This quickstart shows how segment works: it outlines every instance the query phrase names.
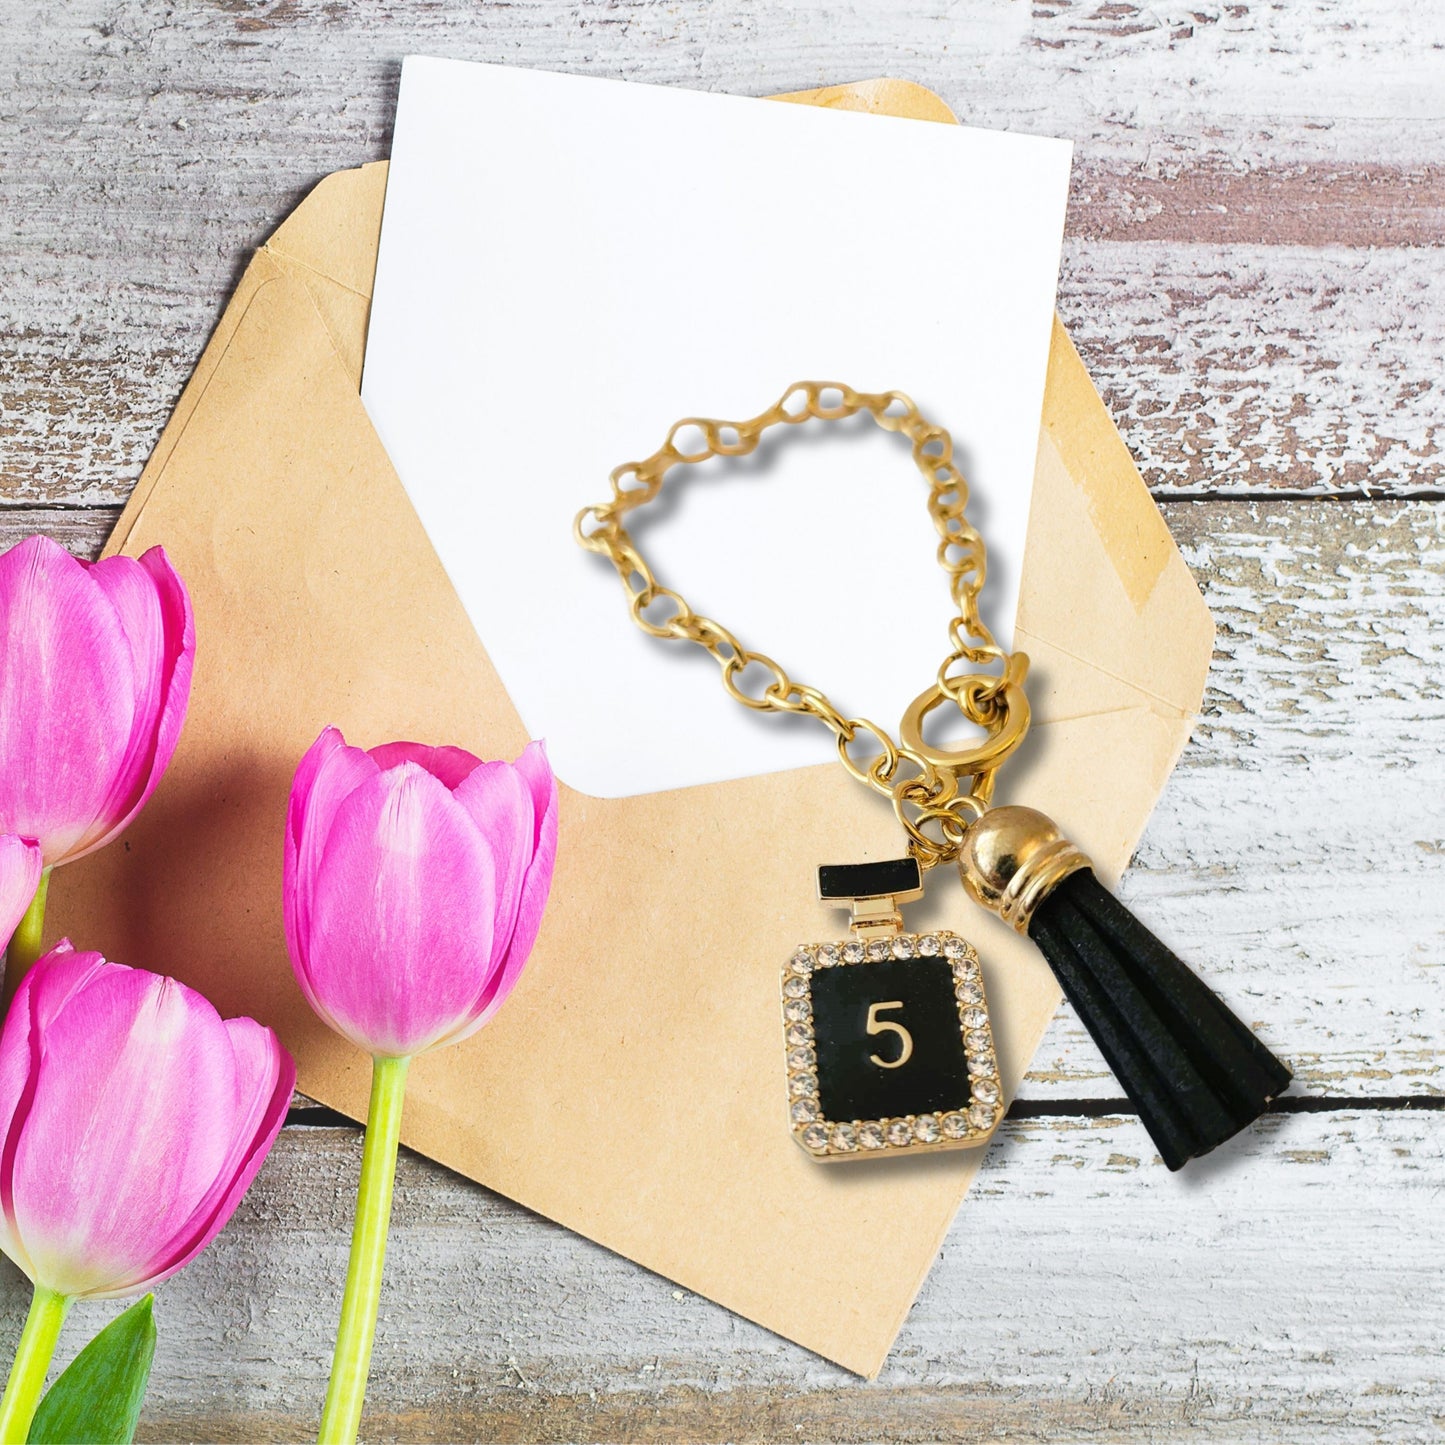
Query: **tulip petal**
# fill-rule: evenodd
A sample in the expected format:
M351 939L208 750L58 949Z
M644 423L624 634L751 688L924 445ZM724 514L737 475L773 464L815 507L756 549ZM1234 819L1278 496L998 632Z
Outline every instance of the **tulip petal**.
M464 809L434 776L408 761L361 784L343 800L333 819L313 888L306 966L310 989L323 1002L322 1016L348 1038L377 1056L416 1054L457 1026L491 969L496 879L492 852Z
M118 555L94 565L77 561L48 538L31 537L0 557L0 715L19 722L0 731L0 830L38 839L47 865L70 861L106 844L127 825L152 792L174 751L189 694L195 630L186 589L158 547L138 560Z
M344 799L362 783L379 775L377 766L362 749L349 747L339 729L327 726L298 764L289 796L283 867L283 909L288 948L299 985L313 1008L325 1019L328 1015L312 991L307 975L312 892L334 814Z
M98 966L33 1033L31 1103L19 1126L9 1178L11 1223L40 1283L71 1296L107 1293L165 1263L167 1245L212 1189L233 1144L228 1132L236 1095L236 1063L224 1026L213 1007L197 993L169 979L113 965ZM45 1015L53 970L46 968L32 995L33 1018Z
M429 772L453 793L480 763L480 759L462 748L451 746L434 746L402 741L384 744L369 750L369 754L382 771L407 761L414 762Z
M4 1136L0 1141L0 1247L33 1281L35 1276L16 1226L12 1185L14 1160L20 1134L30 1109L39 1044L39 1032L77 989L83 986L104 961L99 953L75 954L68 940L62 940L24 976L0 1031L0 1120L7 1121Z
M556 778L547 759L545 741L533 740L524 750L514 765L528 787L533 799L536 832L534 841L539 850L549 829L555 844L557 802L558 794Z
M36 842L13 835L2 835L0 839L0 941L8 941L26 913L39 885L43 864L40 847Z
M13 999L0 1036L0 1120L8 1121L7 1140L12 1134L27 1076L31 1073L32 1031L44 1028L105 961L99 952L76 952L68 939L62 939L26 973ZM7 1196L10 1177L8 1143L0 1143L0 1206ZM37 972L41 963L47 967Z
M532 860L535 844L535 825L532 796L524 776L507 762L479 762L453 794L469 815L492 851L496 872L495 931L493 937L493 960L499 965L514 931L525 877Z
M526 783L532 795L535 831L533 855L522 887L517 916L505 959L474 1003L475 1022L448 1042L461 1040L487 1022L499 1009L515 985L535 943L550 890L556 855L558 823L558 796L556 780L548 762L543 741L530 742L515 765L515 770Z
M294 1064L271 1032L247 1018L223 1022L202 996L172 980L105 962L98 953L76 954L63 942L26 974L0 1036L0 1118L8 1120L0 1156L0 1244L36 1283L72 1296L107 1297L138 1292L182 1267L224 1226L283 1123L294 1082Z
M0 716L8 720L0 732L0 830L40 841L47 864L63 860L91 828L129 750L135 716L136 683L132 650L121 631L115 606L82 564L51 540L36 535L0 556Z
M139 776L145 772L154 746L155 728L161 705L165 644L161 604L151 577L136 559L118 554L89 567L89 578L115 608L120 635L130 649L135 687L135 710L125 753L83 841L94 841L117 818L125 815Z
M151 791L169 764L178 742L188 705L193 674L196 639L194 613L188 590L180 576L171 565L163 547L157 546L146 550L139 562L153 576L161 605L166 643L165 654L168 669L163 686L163 706L156 734L156 743L148 784Z
M179 1228L161 1255L140 1275L117 1283L98 1297L115 1297L152 1287L188 1264L224 1227L259 1170L286 1119L296 1077L295 1064L273 1031L248 1018L227 1019L223 1025L233 1050L235 1083L231 1119L224 1124L232 1146L210 1189Z
M156 788L176 749L188 705L195 652L194 616L188 592L160 545L149 549L138 561L121 555L105 559L91 567L91 578L112 597L135 658L138 695L130 751L99 819L99 826L67 857L67 862L105 846L127 827ZM159 623L155 630L151 626L152 613Z

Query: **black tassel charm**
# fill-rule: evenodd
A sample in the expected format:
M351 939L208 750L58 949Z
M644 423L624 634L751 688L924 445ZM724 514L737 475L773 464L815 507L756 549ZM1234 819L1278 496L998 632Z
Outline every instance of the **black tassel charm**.
M1025 807L993 808L969 829L959 863L964 885L973 898L1036 943L1139 1114L1169 1170L1177 1170L1190 1159L1205 1154L1250 1124L1290 1082L1290 1072L1204 983L1097 881L1088 859L1044 815Z

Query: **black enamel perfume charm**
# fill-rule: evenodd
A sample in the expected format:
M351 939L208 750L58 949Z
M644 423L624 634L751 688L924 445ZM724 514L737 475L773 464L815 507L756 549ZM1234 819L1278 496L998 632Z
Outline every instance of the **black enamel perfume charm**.
M852 909L851 935L845 940L798 947L784 970L781 987L789 1120L794 1139L810 1156L827 1161L974 1146L988 1141L1001 1115L1001 1091L982 974L975 949L949 931L903 932L899 904L922 895L920 867L914 858L884 862L819 868L819 898Z

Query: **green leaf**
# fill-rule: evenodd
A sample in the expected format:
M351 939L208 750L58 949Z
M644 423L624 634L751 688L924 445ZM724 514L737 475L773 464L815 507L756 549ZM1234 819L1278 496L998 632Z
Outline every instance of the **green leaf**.
M85 1346L51 1387L36 1412L27 1440L33 1445L72 1445L83 1441L90 1445L129 1445L134 1436L150 1373L157 1337L152 1314L153 1295L147 1294L104 1328Z

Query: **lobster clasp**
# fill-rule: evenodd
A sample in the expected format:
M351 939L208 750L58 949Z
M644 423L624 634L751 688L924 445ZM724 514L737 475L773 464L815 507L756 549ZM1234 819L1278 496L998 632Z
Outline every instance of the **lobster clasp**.
M1013 653L1002 679L985 674L973 674L957 679L954 691L947 691L937 682L911 702L900 723L899 736L904 750L940 772L958 776L988 777L1022 742L1030 724L1030 708L1022 683L1029 659L1022 653ZM988 737L971 746L952 748L929 743L923 735L924 718L944 701L954 702L965 717L988 732Z

